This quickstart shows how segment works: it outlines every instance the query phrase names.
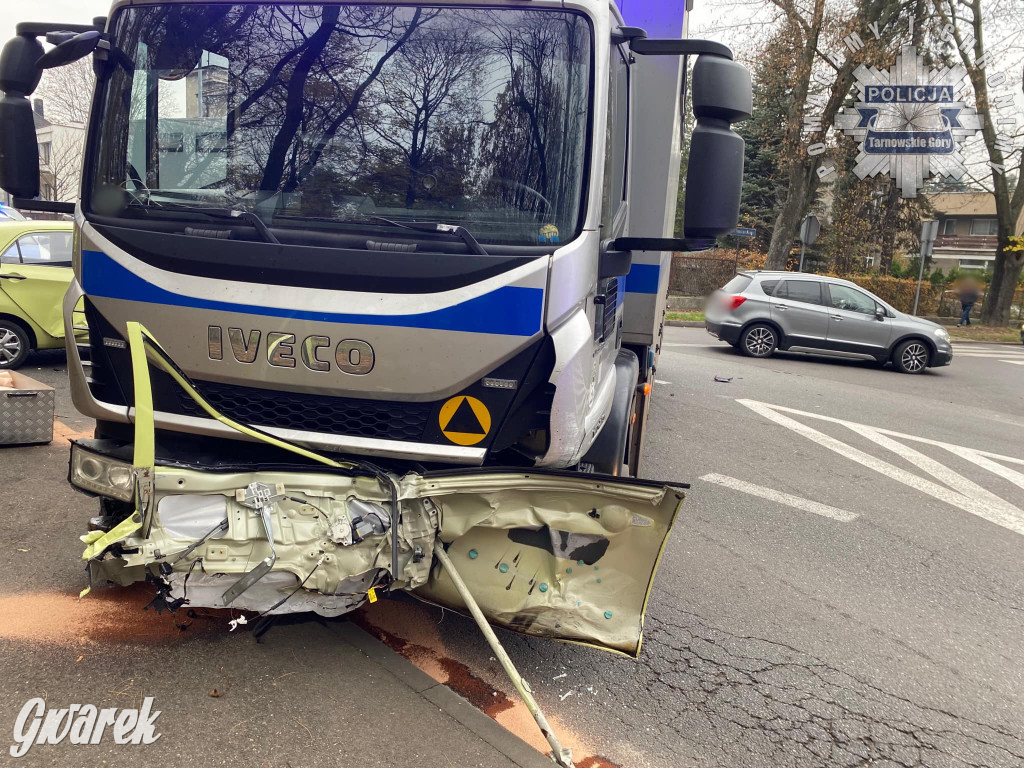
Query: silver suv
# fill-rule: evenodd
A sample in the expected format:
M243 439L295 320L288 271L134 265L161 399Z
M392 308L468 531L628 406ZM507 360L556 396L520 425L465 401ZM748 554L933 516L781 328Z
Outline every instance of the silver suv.
M708 332L752 357L769 357L775 349L874 360L880 363L892 362L895 369L908 374L922 373L926 367L949 365L952 360L952 349L947 331L938 324L899 312L876 296L848 281L814 274L786 272L758 272L741 272L710 297L705 314L705 324Z

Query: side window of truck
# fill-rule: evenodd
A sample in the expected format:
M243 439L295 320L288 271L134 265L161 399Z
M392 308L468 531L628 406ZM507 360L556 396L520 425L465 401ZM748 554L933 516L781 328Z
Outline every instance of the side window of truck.
M626 178L628 155L629 109L629 95L630 83L628 54L618 45L612 45L610 52L608 115L606 133L605 162L601 225L607 238L619 234L612 230L616 215L626 197Z

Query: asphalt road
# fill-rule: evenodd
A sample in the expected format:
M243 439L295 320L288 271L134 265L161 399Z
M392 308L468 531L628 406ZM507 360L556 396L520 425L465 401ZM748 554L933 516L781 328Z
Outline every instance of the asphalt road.
M698 329L670 329L658 369L644 475L689 481L693 484L665 553L648 609L644 649L638 662L579 647L500 633L554 725L574 747L581 766L788 766L1019 766L1024 764L1024 369L1024 348L961 344L952 366L909 377L865 363L781 355L767 361L744 358ZM509 711L488 709L487 696L504 699L511 689L471 621L414 604L381 601L359 619L426 670L461 690L505 724L529 738L529 722ZM187 653L214 677L218 658L238 669L256 652L215 632L191 642ZM40 572L7 568L6 584L16 589L50 587L69 579L76 566L42 563ZM59 386L61 359L36 358L25 372ZM72 427L84 428L62 394L57 407ZM20 540L14 528L0 533L8 544ZM304 643L331 642L312 633Z
M1024 411L1024 366L1001 361L1024 362L1024 347L960 346L952 366L912 377L865 363L786 354L762 361L744 358L700 329L669 328L659 367L643 475L693 482L664 556L648 609L643 653L636 662L577 647L501 634L545 709L577 745L577 755L599 755L620 766L780 768L784 766L1024 766ZM508 690L488 650L469 621L424 610L447 652L497 688ZM970 460L941 445L863 430L858 424L1014 458L1018 463L965 452ZM778 501L778 493L817 503L797 508ZM994 515L1000 509L1006 528L974 513ZM999 474L976 463L987 459L1008 471ZM772 499L734 489L743 482Z

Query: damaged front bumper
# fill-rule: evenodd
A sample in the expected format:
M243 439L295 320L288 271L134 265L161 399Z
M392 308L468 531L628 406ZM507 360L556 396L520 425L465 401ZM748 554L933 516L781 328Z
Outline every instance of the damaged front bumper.
M460 611L466 609L447 572L437 566L432 553L435 539L442 542L490 622L522 633L584 643L632 655L640 650L644 609L661 552L684 494L657 483L566 472L474 469L392 475L396 498L377 478L348 470L326 471L318 467L240 472L158 463L153 472L153 500L138 529L89 561L91 580L127 584L149 578L159 581L171 606L234 608L272 614L310 611L326 616L338 616L366 602L371 589L402 589L432 603ZM84 491L101 492L96 481L84 486L74 467L108 464L116 481L122 482L132 447L82 439L72 446L72 481ZM269 561L267 572L238 594L231 593L241 579ZM252 502L254 489L266 489L262 508Z
M377 589L406 590L421 599L462 612L474 598L487 621L522 633L587 644L635 656L640 650L644 612L659 560L683 498L682 490L656 482L564 471L480 468L396 473L368 463L329 458L228 419L214 409L141 325L129 322L127 332L133 364L135 438L133 445L100 440L77 440L72 447L69 479L76 488L106 498L105 514L83 538L90 582L155 580L167 605L251 610L266 616L305 610L336 617L376 598ZM161 455L155 442L149 370L150 363L170 375L211 417L296 459L284 464L221 464L182 455ZM468 584L470 597L451 578L454 567ZM438 566L447 554L448 568Z

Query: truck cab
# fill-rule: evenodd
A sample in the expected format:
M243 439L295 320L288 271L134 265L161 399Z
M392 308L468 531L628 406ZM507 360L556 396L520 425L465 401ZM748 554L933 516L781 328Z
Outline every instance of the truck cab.
M429 556L435 539L476 569L475 553L520 547L518 582L492 562L476 576L489 619L520 631L637 652L647 591L682 495L677 488L636 479L660 337L669 252L704 247L736 225L744 144L729 126L750 114L750 77L723 45L678 37L660 39L626 23L616 6L595 0L436 4L118 0L107 17L86 25L22 24L0 58L0 186L25 201L39 196L28 99L44 69L90 55L97 75L75 222L74 279L65 299L65 317L83 299L89 327L89 356L69 342L69 373L75 407L96 419L96 438L73 446L71 482L102 500L86 559L95 581L157 580L169 603L200 605L337 614L358 606L373 589L405 588L443 605L459 601ZM671 238L678 161L679 115L685 56L696 56L685 238ZM629 583L614 598L621 606L587 614L562 566L573 560L607 566ZM277 596L299 584L300 596L276 606Z

